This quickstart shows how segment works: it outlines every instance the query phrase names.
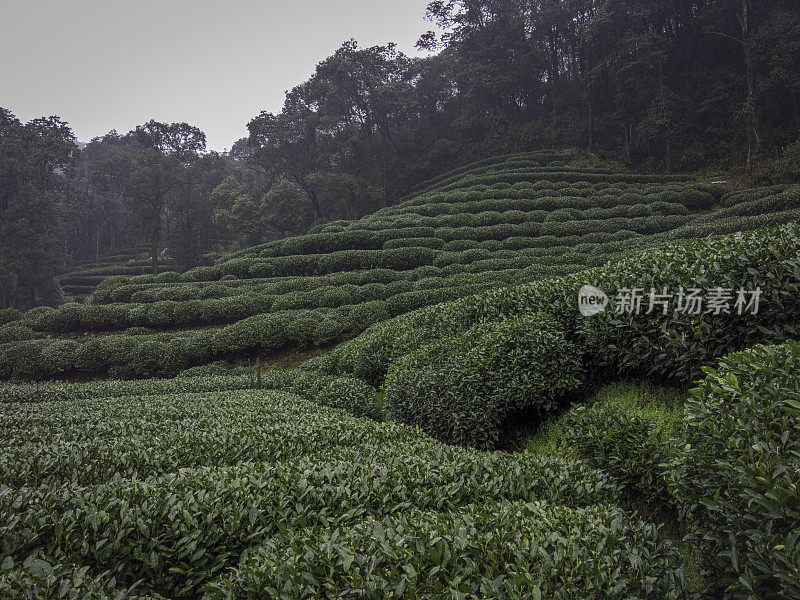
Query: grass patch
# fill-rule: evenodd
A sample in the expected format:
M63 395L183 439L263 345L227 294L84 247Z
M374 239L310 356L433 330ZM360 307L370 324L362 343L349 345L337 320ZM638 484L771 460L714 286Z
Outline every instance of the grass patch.
M689 394L685 389L642 381L624 381L613 383L603 387L590 397L585 404L589 406L617 407L624 410L628 415L653 422L653 433L662 439L666 439L676 431L681 422L683 414L683 404ZM534 435L524 442L524 450L538 455L565 456L572 453L559 442L564 439L567 412L546 422Z

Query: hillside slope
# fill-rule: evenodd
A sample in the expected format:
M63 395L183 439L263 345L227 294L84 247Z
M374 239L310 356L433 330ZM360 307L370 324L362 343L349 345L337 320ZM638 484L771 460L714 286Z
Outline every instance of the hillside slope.
M787 222L800 215L800 191L785 185L733 193L681 177L621 174L566 154L545 151L493 158L458 169L422 185L411 198L356 221L328 223L311 233L247 249L221 259L214 265L180 273L107 278L84 304L67 304L57 309L37 308L0 327L0 377L21 379L107 375L118 377L171 376L186 368L219 359L268 354L287 347L325 346L352 337L372 324L421 307L459 298L487 289L575 272L637 249Z
M72 302L83 302L107 277L123 275L127 276L143 274L151 272L152 264L148 256L149 249L141 247L120 248L115 253L81 261L73 265L72 270L57 277L57 279L67 301ZM165 271L176 270L178 265L173 260L161 258L159 262L159 268Z

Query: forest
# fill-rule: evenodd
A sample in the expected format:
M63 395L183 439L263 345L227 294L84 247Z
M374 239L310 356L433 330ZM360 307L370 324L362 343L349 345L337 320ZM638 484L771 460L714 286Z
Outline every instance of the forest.
M319 64L311 77L288 92L280 113L260 112L247 123L249 136L233 142L229 152L206 151L205 134L192 124L147 122L124 134L114 131L80 145L68 125L56 115L22 122L5 108L0 111L0 308L58 304L64 300L56 276L133 249L149 257L140 271L181 270L205 264L230 251L305 231L327 222L360 217L402 200L416 184L448 169L497 154L551 148L574 148L638 171L652 173L690 172L716 174L758 184L791 183L800 175L800 8L792 0L671 0L657 3L646 0L433 0L426 15L442 32L422 34L417 45L427 54L411 59L392 44L363 48L351 39Z

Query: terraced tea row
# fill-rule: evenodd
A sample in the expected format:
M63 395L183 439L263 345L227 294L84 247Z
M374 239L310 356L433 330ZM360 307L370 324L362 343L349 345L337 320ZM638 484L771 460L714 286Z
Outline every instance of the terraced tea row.
M516 551L521 558L538 545L552 549L555 564L542 571L538 563L520 564L507 583L535 578L543 591L564 584L562 565L578 563L561 552L588 534L606 549L580 559L584 567L570 575L567 585L592 585L621 597L618 583L607 578L607 567L616 562L631 577L626 596L641 588L638 576L650 577L660 588L673 593L681 559L658 537L656 530L626 517L618 510L582 508L618 500L618 487L599 472L577 463L532 456L491 453L445 446L406 426L357 419L286 394L255 391L139 396L135 382L128 397L0 405L3 483L0 489L0 544L6 560L0 583L26 577L25 559L33 553L61 565L60 572L70 572L70 565L87 567L89 577L110 571L123 588L141 580L140 593L158 593L174 598L190 598L228 586L228 578L213 584L246 554L259 557L234 579L256 577L269 584L265 551L287 535L284 551L291 552L298 541L342 536L342 542L359 531L365 518L371 532L383 522L392 531L392 522L433 534L448 523L476 519L487 528L504 532L497 540L530 540ZM466 587L481 590L487 565L470 567L456 557L474 555L480 545L477 539L466 547L456 541L448 542ZM382 557L389 569L403 568L404 560L393 553ZM405 538L391 539L385 541L399 550ZM422 594L425 582L408 580ZM653 560L645 566L639 558L643 554ZM305 589L316 589L310 579Z
M326 346L352 337L373 324L419 308L467 296L489 289L573 273L645 247L670 245L708 235L748 230L795 220L800 214L800 189L787 186L726 193L723 188L672 178L613 174L588 164L582 171L558 162L550 152L504 157L459 170L428 186L423 193L357 221L329 223L308 234L250 248L221 259L214 266L194 268L184 273L108 278L85 304L67 304L55 310L41 308L4 318L0 330L0 378L35 379L83 374L129 377L172 376L187 368L217 360L275 352L288 347ZM473 180L496 177L491 185ZM505 175L517 179L512 183L502 182Z
M142 247L130 247L116 250L114 254L109 254L75 263L71 271L58 277L58 282L65 296L72 301L81 302L96 289L99 284L109 276L130 276L143 274L151 272L152 264L150 260L142 257L147 255L148 248ZM161 258L158 265L163 271L178 268L174 261Z
M585 383L623 376L648 375L687 384L702 374L701 368L730 351L765 341L779 342L800 336L797 324L800 312L796 299L800 291L800 224L790 225L696 241L671 248L646 251L606 265L559 278L495 290L415 311L377 325L326 355L309 360L302 368L336 376L351 375L385 391L387 410L396 419L419 426L442 441L492 448L503 420L510 412L527 409L538 422L554 411L569 393L577 391ZM613 307L588 319L577 311L578 290L587 283L609 293ZM703 304L695 311L676 313L679 294L692 288L711 293L717 288L729 299L716 308ZM616 294L633 288L640 289L639 311L632 303L627 311ZM673 307L657 304L649 311L649 294L664 295ZM751 303L757 291L758 305Z

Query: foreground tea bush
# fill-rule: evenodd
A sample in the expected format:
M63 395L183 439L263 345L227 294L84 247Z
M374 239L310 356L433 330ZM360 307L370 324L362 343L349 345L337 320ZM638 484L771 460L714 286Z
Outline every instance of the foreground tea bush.
M760 346L724 357L717 368L706 368L706 379L694 390L686 409L685 425L675 441L679 451L671 466L671 491L684 516L692 524L696 537L710 543L731 597L776 599L800 597L800 571L797 566L800 555L800 342L791 342L778 346Z
M318 531L350 527L363 520L420 511L450 512L481 501L542 501L575 508L619 502L619 488L608 476L577 461L479 451L443 445L411 427L354 418L343 411L322 407L289 394L259 391L232 391L163 396L28 403L3 403L0 410L0 557L10 557L17 566L36 552L54 564L87 566L92 573L109 572L123 588L141 580L139 589L172 598L197 598L203 586L239 563L242 553L288 529L313 528Z
M566 341L553 318L545 314L538 313L497 323L480 324L453 338L444 338L423 346L394 363L387 376L385 394L391 415L400 421L420 425L426 432L446 442L486 448L492 447L498 439L500 423L510 411L530 408L540 417L552 411L562 395L577 388L582 383L580 357L575 346Z
M682 560L673 548L659 539L656 528L631 519L618 509L601 507L574 509L542 503L501 502L470 506L453 513L416 512L367 520L357 525L321 532L310 529L290 530L270 540L267 544L251 553L240 569L205 588L209 600L232 598L341 598L358 591L358 597L378 599L392 597L433 599L468 598L538 599L599 598L630 600L648 598L663 600L682 598L683 587Z
M101 483L116 475L141 478L190 467L234 465L241 461L280 461L338 445L398 443L415 439L414 435L401 435L401 428L381 428L369 421L356 421L324 413L318 406L284 394L243 390L237 393L219 392L168 395L164 396L136 395L85 402L42 403L22 405L0 404L0 432L5 443L0 450L0 480L9 485L36 485L70 481L85 485Z
M31 556L20 564L15 564L12 558L7 558L0 566L0 596L5 600L58 600L70 599L91 600L154 600L151 596L138 593L135 588L118 588L114 577L107 572L96 576L89 573L87 567L77 567L72 565L52 564L45 559Z

